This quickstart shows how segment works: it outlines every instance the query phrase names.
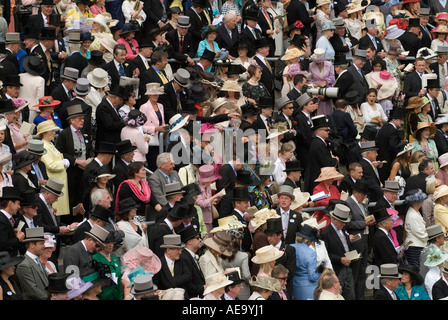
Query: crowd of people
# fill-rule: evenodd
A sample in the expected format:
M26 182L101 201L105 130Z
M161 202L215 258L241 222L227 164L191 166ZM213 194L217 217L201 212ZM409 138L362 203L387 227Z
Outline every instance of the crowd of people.
M448 5L445 1L351 0L283 0L167 0L19 0L0 2L0 76L2 93L0 103L0 300L436 300L448 298L448 252L444 245L448 224L448 41Z

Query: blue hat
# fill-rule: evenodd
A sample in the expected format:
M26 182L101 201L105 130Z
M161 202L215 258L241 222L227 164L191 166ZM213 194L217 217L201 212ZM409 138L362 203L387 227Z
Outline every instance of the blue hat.
M408 191L405 196L405 203L409 204L417 202L421 202L427 199L428 195L425 193L420 189L414 189L409 191Z

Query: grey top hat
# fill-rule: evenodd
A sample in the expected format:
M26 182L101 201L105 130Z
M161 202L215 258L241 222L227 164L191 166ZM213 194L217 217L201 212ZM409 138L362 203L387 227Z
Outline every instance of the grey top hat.
M426 228L426 229L428 236L428 240L431 240L437 237L444 235L444 233L441 225L439 224L435 224Z
M90 236L97 241L101 243L99 244L105 245L105 242L109 234L109 233L107 230L96 224L95 223L89 231L85 231L85 234Z
M382 264L380 267L380 272L381 272L379 277L382 278L390 278L394 279L401 278L402 275L398 272L398 265L396 264Z
M65 67L64 70L63 75L62 73L61 78L68 79L68 80L77 81L79 73L79 70L69 67Z
M352 55L356 58L366 59L367 57L366 50L358 49L356 49L354 55Z
M372 18L374 19L369 19L365 21L365 24L367 29L372 28L378 28L378 26L376 22L376 19Z
M68 113L67 120L74 117L82 116L86 116L85 115L83 112L81 104L78 104L70 106L67 109L67 115Z
M330 216L331 216L336 219L347 223L351 221L350 216L350 208L342 204L336 204L334 210L332 211L330 211Z
M81 33L77 32L69 32L68 38L68 42L71 43L81 43Z
M428 16L429 18L430 14L430 8L420 8L419 16Z
M30 141L29 139L27 151L32 154L41 155L42 155L46 154L46 150L44 148L44 144L42 140L36 139L31 139Z
M6 44L20 43L22 42L20 37L20 33L16 32L9 32L8 34L7 32L5 38Z
M178 26L182 28L189 28L191 26L190 21L190 17L185 15L186 16L179 16L177 23L176 22L177 26Z
M64 186L64 182L58 179L53 177L49 177L46 184L41 187L44 188L44 189L58 196L62 196L64 195L62 191L62 190Z
M25 242L40 241L45 241L44 232L44 228L42 227L36 227L32 228L26 228L25 231L25 238L22 242L27 243Z
M365 141L360 143L361 151L362 152L377 150L378 150L378 146L377 148L375 141Z
M186 192L181 189L181 185L179 182L175 182L173 183L169 183L165 185L165 196L168 196L181 193L185 193Z
M186 69L180 68L179 68L174 75L173 78L176 83L183 87L189 87L190 85L190 74Z
M448 56L448 46L438 46L437 49L436 53L439 54L447 54Z
M74 88L74 91L77 95L82 96L86 96L90 91L90 83L88 79L86 78L79 78L78 77L77 82Z
M293 102L288 96L284 96L276 100L275 107L276 110L279 111L288 104Z
M310 96L309 97L308 93L305 93L301 95L296 99L296 101L299 106L299 108L301 108L306 104L314 98Z
M135 295L147 293L157 290L157 287L154 283L153 285L152 276L148 275L138 275L134 280L134 282L130 290L131 294Z
M178 234L169 234L163 236L163 244L159 246L162 248L183 248L186 246L185 245L181 240L181 236Z
M343 19L338 17L339 18L332 19L333 23L335 26L336 27L344 27L345 25L344 21Z
M291 197L292 201L296 200L295 199L294 192L294 188L292 186L286 185L281 185L277 194L278 196L283 195L287 195Z
M382 190L385 191L399 192L400 188L398 181L392 181L386 180L384 183L384 188L383 186Z

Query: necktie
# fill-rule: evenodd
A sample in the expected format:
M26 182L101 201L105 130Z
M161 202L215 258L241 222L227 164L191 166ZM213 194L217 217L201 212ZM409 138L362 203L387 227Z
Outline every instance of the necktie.
M67 90L67 95L70 101L71 99L72 101L73 96L70 90L68 92Z
M289 212L283 212L282 214L283 224L283 228L284 236L286 236L286 233L288 224Z
M144 58L143 61L146 68L147 70L149 67L149 66L148 62L146 58Z
M14 218L11 216L10 219L12 226L14 226L15 222Z
M167 79L163 73L164 72L158 71L159 76L161 79L163 83L164 84L168 83L168 80Z
M283 290L280 291L280 295L282 299L283 300L287 300L286 294L285 294Z
M35 258L36 263L37 263L44 273L46 273L43 265L38 258Z
M82 136L79 130L74 131L76 132L77 136L81 143L82 142L83 142Z
M184 43L183 36L181 36L179 42L179 52L182 53L183 53L183 47Z
M123 64L120 63L119 66L119 72L121 76L125 76L123 75L125 74Z
M252 32L253 34L255 39L258 39L257 35L254 28L253 27Z
M33 228L35 227L33 220L31 220L30 223L30 227Z
M174 262L170 264L169 269L172 276L174 277Z
M207 9L204 9L203 11L207 20L209 25L212 24L212 21L211 21L209 13Z
M229 34L229 36L232 40L232 31L230 30L228 32Z
M270 64L266 58L266 56L264 59L267 66L272 73L272 69Z

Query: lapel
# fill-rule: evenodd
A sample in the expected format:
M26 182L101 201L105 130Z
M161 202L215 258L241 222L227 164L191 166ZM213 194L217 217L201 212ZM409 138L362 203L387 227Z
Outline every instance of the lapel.
M206 250L204 254L208 259L214 267L217 271L218 270L222 269L221 265L218 264L217 260L209 250Z
M47 285L48 283L48 278L46 272L38 265L37 264L32 258L27 255L25 255L25 257L27 260L29 264L37 273L41 279L43 284ZM44 267L43 264L42 266Z
M333 235L333 237L337 240L335 240L338 244L342 251L340 252L345 252L345 249L343 244L338 235L336 231L331 224L327 227L330 228L332 229L330 229ZM348 246L349 244L349 240L348 240L346 235L344 231L345 230L342 230L346 239L347 243Z

